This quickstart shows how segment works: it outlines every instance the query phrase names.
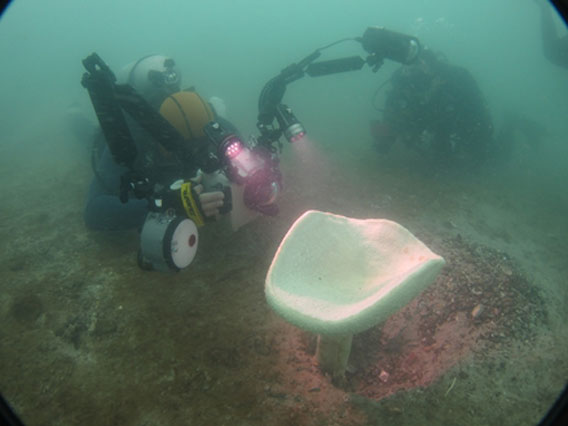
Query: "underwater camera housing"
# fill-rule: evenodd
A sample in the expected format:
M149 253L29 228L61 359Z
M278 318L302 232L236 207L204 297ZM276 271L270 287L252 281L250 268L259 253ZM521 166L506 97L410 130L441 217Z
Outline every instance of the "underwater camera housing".
M146 217L140 233L140 247L138 255L138 264L143 270L178 271L189 266L194 259L197 252L199 239L198 226L204 225L204 215L196 201L198 196L193 187L194 183L190 180L179 179L168 186L156 185L153 192L146 197L149 201L149 211Z
M199 238L196 223L186 217L176 215L172 209L165 212L151 211L147 215L140 236L140 248L138 254L138 264L141 269L147 270L170 271L178 271L187 267L191 264L197 252Z
M244 185L244 203L249 209L254 210L266 215L275 215L279 212L276 204L282 185L282 177L278 167L278 163L269 151L261 146L250 148L236 135L226 130L219 122L214 121L209 123L204 127L204 131L215 150L217 158L230 181L240 185Z

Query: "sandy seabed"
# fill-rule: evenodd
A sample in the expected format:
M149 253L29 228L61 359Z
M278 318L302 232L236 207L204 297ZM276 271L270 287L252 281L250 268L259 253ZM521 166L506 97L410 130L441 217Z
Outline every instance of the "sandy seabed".
M173 274L140 271L136 263L138 232L98 233L84 228L81 211L91 174L85 152L62 145L81 160L47 156L51 149L41 146L36 156L3 156L0 255L0 389L28 425L263 425L530 425L535 424L558 396L568 375L567 287L568 203L538 183L539 171L529 167L486 170L481 173L433 173L432 169L410 166L394 154L391 162L378 162L373 151L328 159L295 159L289 153L282 163L286 181L279 217L262 217L231 234L223 221L203 228L198 256L188 270ZM272 312L264 298L264 277L278 244L293 221L306 209L317 209L359 218L388 218L402 224L448 262L434 284L389 320L355 337L345 382L335 383L319 370L315 357L316 337L286 323Z

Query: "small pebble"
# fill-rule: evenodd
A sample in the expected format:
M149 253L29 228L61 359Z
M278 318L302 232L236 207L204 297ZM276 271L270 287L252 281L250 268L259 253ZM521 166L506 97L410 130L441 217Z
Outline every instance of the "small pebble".
M484 310L485 309L483 305L481 304L479 304L475 306L471 312L471 315L472 319L476 319L480 317Z
M500 270L507 276L512 276L513 272L510 266L506 265L501 265Z

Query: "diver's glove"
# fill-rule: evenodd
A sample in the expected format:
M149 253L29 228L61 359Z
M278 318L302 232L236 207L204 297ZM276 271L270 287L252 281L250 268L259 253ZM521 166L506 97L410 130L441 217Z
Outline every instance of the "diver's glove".
M198 176L187 181L180 180L175 182L166 190L154 199L153 205L159 210L172 208L177 211L177 215L185 215L190 219L198 226L203 226L206 221L215 219L223 210L225 195L223 191L204 192L204 188L201 182L201 177Z
M204 192L204 187L202 183L203 175L201 174L190 180L193 185L193 192L197 195L200 208L206 218L218 216L221 212L224 203L225 195L223 191L218 191Z

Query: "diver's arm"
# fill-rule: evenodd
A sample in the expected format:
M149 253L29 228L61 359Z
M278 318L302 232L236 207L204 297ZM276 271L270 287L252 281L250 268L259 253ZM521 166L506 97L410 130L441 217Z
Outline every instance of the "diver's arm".
M550 4L542 0L538 0L537 3L541 10L541 33L543 49L543 53L547 60L556 65L563 67L568 68L568 37L559 38L556 32L555 25L553 21L552 8Z
M99 176L94 177L89 189L87 200L84 212L84 220L87 227L94 230L107 230L111 231L132 229L141 227L148 211L148 202L145 200L133 199L129 199L127 203L122 203L119 198L118 193L120 182L120 176L124 173L125 169L115 164L109 151L106 148L99 163ZM116 193L110 190L116 190Z
M139 228L141 227L148 211L148 202L144 200L131 199L126 203L122 203L118 197L101 192L97 182L93 181L90 188L87 202L84 213L84 220L87 227L94 230L114 231Z

